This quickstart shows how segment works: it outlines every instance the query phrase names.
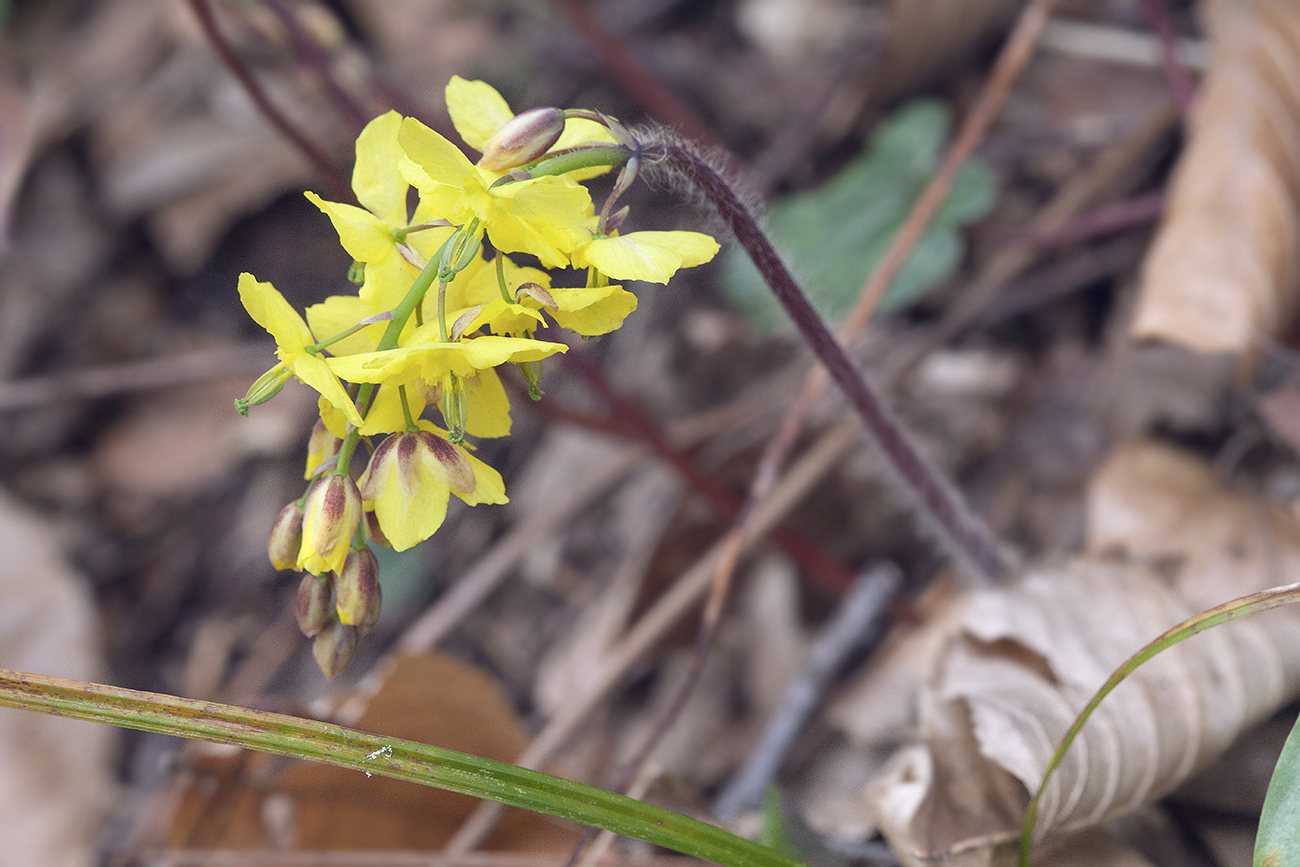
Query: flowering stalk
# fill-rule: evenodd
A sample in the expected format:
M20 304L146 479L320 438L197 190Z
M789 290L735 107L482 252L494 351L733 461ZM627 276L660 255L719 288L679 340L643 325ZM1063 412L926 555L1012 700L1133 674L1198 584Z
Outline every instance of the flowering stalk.
M991 530L971 512L959 493L923 454L873 386L852 361L813 307L759 226L756 219L728 182L695 151L681 144L669 142L648 145L643 156L649 161L659 160L687 178L702 191L718 211L800 331L806 342L848 399L900 481L907 488L952 557L981 579L992 582L1006 575L1011 567Z

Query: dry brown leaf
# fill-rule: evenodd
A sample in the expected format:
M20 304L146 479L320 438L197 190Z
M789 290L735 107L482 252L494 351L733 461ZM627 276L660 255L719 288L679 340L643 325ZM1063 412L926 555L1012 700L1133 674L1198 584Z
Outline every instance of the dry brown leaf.
M180 802L168 833L169 845L191 848L290 848L320 850L428 850L441 848L478 803L476 798L335 767L296 762L280 773L281 761L263 756L232 760L228 753L216 761L206 761L197 769ZM480 671L440 655L405 655L394 658L354 726L361 730L434 744L503 761L512 761L528 745L528 735L496 683ZM577 832L540 815L512 810L484 846L489 849L536 852L567 851L577 839Z
M0 864L89 865L95 863L96 842L111 801L113 731L105 726L21 711L0 709L0 840L4 841ZM63 556L61 543L51 525L17 505L6 495L0 494L0 598L0 666L77 679L97 679L101 667L94 610L88 587Z
M1119 664L1167 628L1207 607L1278 583L1300 570L1300 531L1287 513L1226 489L1201 460L1164 446L1140 441L1118 449L1095 477L1088 496L1090 558L1032 570L1014 587L975 594L969 601L958 637L944 651L920 703L927 746L902 754L875 790L878 818L901 853L918 849L939 850L984 841L962 857L986 864L995 854L991 842L1007 843L1015 834L1031 788L1035 789L1054 748L1084 703ZM1057 771L1040 804L1039 834L1087 828L1158 798L1219 756L1244 731L1300 692L1300 612L1288 608L1241 620L1183 643L1140 668L1100 706Z
M1181 158L1170 190L1166 217L1146 263L1132 330L1134 337L1176 342L1198 351L1253 355L1262 336L1278 334L1294 313L1300 266L1300 6L1292 0L1211 0L1204 5L1206 28L1213 45L1212 65L1199 94L1188 146Z

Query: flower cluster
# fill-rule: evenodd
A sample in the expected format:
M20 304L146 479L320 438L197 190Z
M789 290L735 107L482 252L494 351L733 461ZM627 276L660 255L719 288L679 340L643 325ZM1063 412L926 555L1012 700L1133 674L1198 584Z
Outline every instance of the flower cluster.
M507 502L501 475L474 456L465 437L503 437L511 432L510 405L498 369L516 366L537 400L543 359L568 350L566 344L537 338L537 331L550 323L590 337L614 331L637 306L636 298L615 280L666 283L676 270L710 261L719 247L708 235L681 231L620 233L627 209L613 212L614 203L636 178L642 151L636 139L615 120L594 111L538 108L515 115L491 85L452 77L445 94L456 132L482 156L476 161L422 122L390 112L371 121L358 137L352 185L360 206L307 197L328 216L354 263L348 277L359 286L355 294L332 296L299 315L271 285L242 273L238 292L249 314L275 338L279 363L257 380L237 406L241 412L274 396L291 376L319 391L320 418L309 440L305 494L282 511L270 534L269 555L276 568L304 571L297 602L298 619L321 667L330 677L347 664L358 637L376 622L381 604L373 544L404 550L431 536L443 522L452 493L469 505ZM584 182L612 171L619 170L599 213ZM579 268L581 286L554 285L551 271ZM362 443L370 454L363 472L353 480L353 454ZM408 204L412 187L419 197L412 214ZM423 416L436 410L441 427Z

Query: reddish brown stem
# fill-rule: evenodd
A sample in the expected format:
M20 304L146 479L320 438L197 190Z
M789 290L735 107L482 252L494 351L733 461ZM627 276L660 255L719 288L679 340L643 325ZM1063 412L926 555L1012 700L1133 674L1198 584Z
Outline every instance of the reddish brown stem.
M318 147L303 132L296 128L273 103L260 83L231 44L221 32L207 0L190 0L190 5L205 35L222 61L248 94L264 117L301 152L315 168L335 200L350 203L356 202L350 185L337 169L329 155Z
M1165 0L1141 0L1141 6L1149 27L1159 43L1162 69L1172 95L1185 121L1189 120L1195 98L1196 84L1187 68L1180 59L1177 41Z
M719 143L709 124L660 82L658 78L641 63L627 42L604 26L587 0L552 0L553 5L563 12L599 59L601 63L651 118L674 128L690 138L713 146Z
M691 148L675 143L658 143L646 147L647 161L659 160L691 181L714 205L826 370L860 418L896 477L908 492L951 556L976 578L989 583L1003 577L1011 570L992 531L969 510L959 493L920 450L874 388L844 350L814 308L757 223L754 216L728 182Z
M562 363L581 377L609 408L613 418L609 421L582 416L557 408L558 416L572 422L631 437L642 443L683 478L694 492L706 498L726 517L733 519L740 513L742 502L739 497L719 483L688 454L675 446L661 429L634 403L616 389L591 362L576 351L561 356ZM774 528L768 535L772 543L793 559L803 572L816 580L826 589L838 595L844 592L852 582L854 576L847 568L824 553L802 535L785 528ZM537 333L540 338L554 340L558 337L542 329ZM538 405L539 411L550 412L545 403Z

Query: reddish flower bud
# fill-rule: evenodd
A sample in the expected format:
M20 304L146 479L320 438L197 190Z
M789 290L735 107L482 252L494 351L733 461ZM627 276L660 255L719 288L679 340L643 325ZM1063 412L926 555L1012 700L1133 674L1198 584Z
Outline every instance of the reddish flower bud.
M337 621L331 621L315 636L312 649L313 655L320 669L331 680L349 664L355 650L357 639L357 631L355 627L342 624Z
M308 494L304 509L303 542L298 567L317 574L340 570L361 520L362 502L356 485L349 476L331 474L316 484Z
M321 419L317 419L312 429L308 442L306 469L303 477L309 479L315 477L325 463L334 458L339 451L343 441L329 431Z
M485 145L479 165L486 170L498 172L524 165L544 155L556 142L564 131L565 121L564 114L560 109L549 107L539 107L522 112L506 123Z
M296 613L298 624L305 637L312 637L318 634L333 618L334 613L331 604L331 580L327 577L305 574L300 583L296 599Z
M343 624L355 626L362 635L366 632L379 620L381 606L381 591L378 579L378 561L369 548L350 552L335 582L336 607L338 618Z
M301 549L304 512L302 506L296 501L285 506L274 521L268 539L268 556L273 567L278 570L286 570L296 568Z

